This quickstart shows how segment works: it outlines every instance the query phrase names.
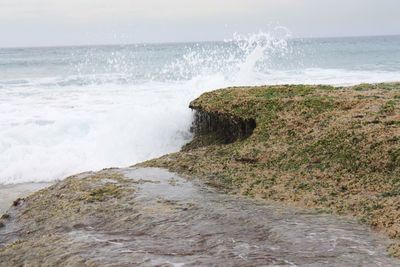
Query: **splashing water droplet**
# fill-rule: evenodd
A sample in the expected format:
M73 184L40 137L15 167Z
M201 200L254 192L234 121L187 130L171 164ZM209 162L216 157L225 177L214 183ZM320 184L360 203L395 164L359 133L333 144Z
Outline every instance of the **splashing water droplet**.
M222 43L215 43L208 45L187 45L186 52L182 57L171 64L165 66L162 73L169 73L170 77L186 80L196 77L221 75L226 80L233 84L252 84L256 81L264 81L268 74L268 68L274 64L273 59L285 57L290 50L288 41L291 37L290 31L283 27L278 27L270 32L260 32L243 35L235 33L232 39L227 39Z
M235 33L232 40L228 40L228 42L233 42L240 50L242 54L242 57L237 64L239 69L235 79L239 82L250 82L254 80L258 70L256 67L257 63L264 61L268 61L271 54L278 52L283 56L288 52L288 46L287 39L291 37L290 33L287 29L280 27L275 29L275 31L269 32L264 32L260 31L257 33L253 33L246 35L242 35ZM281 30L285 30L283 35Z

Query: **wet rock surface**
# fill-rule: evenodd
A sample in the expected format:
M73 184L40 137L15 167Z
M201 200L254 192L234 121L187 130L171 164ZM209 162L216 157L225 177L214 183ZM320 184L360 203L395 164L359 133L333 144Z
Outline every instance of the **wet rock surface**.
M352 220L250 199L220 193L195 180L187 180L163 169L151 168L128 168L124 169L110 169L95 173L86 173L71 177L16 203L2 218L4 225L0 230L0 266L203 266L384 266L400 266L400 261L387 256L386 249L390 241Z

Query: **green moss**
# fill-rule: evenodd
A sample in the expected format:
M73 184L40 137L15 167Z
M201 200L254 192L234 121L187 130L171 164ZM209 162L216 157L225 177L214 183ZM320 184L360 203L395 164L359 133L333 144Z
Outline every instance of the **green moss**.
M384 192L379 195L382 197L395 197L400 196L400 189L395 189L395 190Z
M318 140L305 147L304 151L301 151L301 155L306 155L309 159L316 156L320 159L318 163L321 167L322 164L324 168L329 168L334 164L338 164L342 167L349 170L353 171L357 170L360 166L361 162L360 161L360 150L357 146L361 140L353 133L340 130L336 132Z
M382 114L386 114L393 113L395 110L396 104L397 102L393 100L390 100L385 103L385 104L381 106L379 113Z
M390 170L393 170L399 167L400 167L400 148L396 148L398 149L393 149L389 151L390 162L389 162L388 166Z
M387 126L399 126L400 124L400 120L388 120L390 121L386 121L383 123Z
M397 90L400 88L400 84L398 83L386 83L372 84L368 84L364 83L364 84L357 85L353 87L352 88L357 91L365 91L378 90L376 89L383 90Z
M98 188L95 189L89 192L87 197L84 198L89 202L103 201L107 198L118 198L121 194L122 191L120 186L113 184L107 184L102 187Z
M300 105L304 107L305 110L302 113L306 115L306 117L311 117L319 114L325 112L332 110L334 106L334 104L331 98L323 97L308 97L304 99L304 100Z
M260 91L258 95L257 93L257 97L260 97L268 99L278 98L282 98L298 96L304 96L312 94L316 89L315 87L304 85L300 85L292 86L287 85L283 86L276 86L264 87L260 88ZM328 86L324 89L332 89L332 87Z

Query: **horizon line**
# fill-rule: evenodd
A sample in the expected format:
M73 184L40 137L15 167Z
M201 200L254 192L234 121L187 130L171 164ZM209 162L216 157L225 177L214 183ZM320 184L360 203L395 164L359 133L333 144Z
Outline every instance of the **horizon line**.
M37 45L29 46L31 45L23 46L0 46L0 49L29 49L52 48L61 48L84 47L96 47L119 46L131 46L135 45L139 46L152 45L162 45L171 44L169 45L178 44L189 44L212 43L223 42L226 40L222 39L223 40L209 40L187 41L168 41L160 42L162 41L146 42L119 43L116 43L80 44L51 45ZM319 39L328 39L351 38L360 38L383 37L393 37L400 36L400 32L395 34L382 34L360 35L356 35L334 36L317 36L295 37L289 37L288 40L301 40L308 39L312 40Z

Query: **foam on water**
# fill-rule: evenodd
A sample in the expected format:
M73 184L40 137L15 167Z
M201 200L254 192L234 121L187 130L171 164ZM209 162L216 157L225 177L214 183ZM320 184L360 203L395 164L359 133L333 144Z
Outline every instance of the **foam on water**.
M31 49L25 50L5 50L0 55L0 184L55 180L78 172L114 166L125 166L176 151L191 138L189 131L193 113L187 108L190 101L205 91L235 85L285 84L290 83L333 84L353 84L361 82L376 82L400 80L400 58L391 56L386 65L380 61L373 65L360 66L356 64L349 66L346 62L328 63L335 55L320 54L312 59L315 48L327 49L323 42L311 45L307 42L291 41L289 31L280 28L273 32L244 35L236 35L230 40L220 43L161 45L148 46L144 45L113 47ZM337 46L328 51L337 50Z
M187 102L191 96L180 92L182 85L169 86L153 83L135 86L96 85L55 89L50 93L46 91L33 89L24 96L20 94L7 96L7 102L1 105L1 117L0 150L1 178L3 183L14 183L32 181L49 181L72 173L106 167L127 165L161 155L176 150L190 138L187 129L192 116L187 110Z

